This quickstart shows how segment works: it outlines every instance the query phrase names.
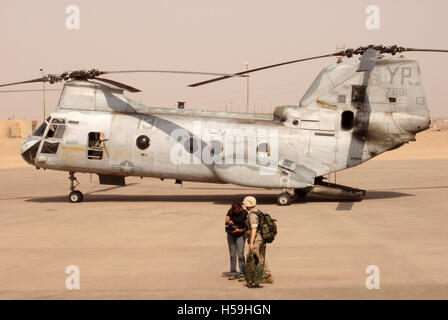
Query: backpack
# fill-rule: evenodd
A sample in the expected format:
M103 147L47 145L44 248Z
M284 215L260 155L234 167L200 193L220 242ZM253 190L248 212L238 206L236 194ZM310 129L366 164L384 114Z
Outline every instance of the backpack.
M274 240L277 233L277 226L275 222L278 220L272 218L269 214L265 213L264 213L259 210L259 211L254 213L259 217L259 222L258 229L265 243L272 243ZM249 220L249 216L246 221L247 237L249 240L250 238L251 232L251 228Z

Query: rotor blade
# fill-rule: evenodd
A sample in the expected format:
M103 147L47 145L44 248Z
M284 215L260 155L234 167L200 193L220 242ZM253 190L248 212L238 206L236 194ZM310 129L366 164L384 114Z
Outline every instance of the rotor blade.
M113 85L133 93L140 92L142 91L140 90L135 88L119 82L113 80L102 78L95 77L93 80L97 80Z
M51 91L60 91L63 89L44 89L46 90L40 89L26 89L22 90L0 90L0 93L6 93L23 92L39 92L46 91L44 92Z
M123 71L100 71L100 75L106 74L121 73L159 73L180 74L190 74L201 75L222 76L227 76L231 77L236 76L243 76L239 75L222 73L204 72L186 71L166 70L125 70Z
M399 47L398 53L399 52L443 52L448 53L448 50L438 49L425 49L411 48L407 48Z
M0 87L10 86L20 84L32 83L37 82L44 82L48 81L48 78L46 77L42 77L40 78L29 80L18 82L13 83L1 84Z
M357 72L368 71L372 71L376 63L379 52L374 49L370 48L366 50L366 51L362 56Z
M189 85L189 87L195 87L206 84L226 79L236 76L243 76L248 74L254 72L267 69L286 65L300 62L323 58L327 57L338 56L342 56L344 55L344 51L340 52L312 57L299 59L281 63L266 66L248 70L236 73L233 75L228 75L200 82Z

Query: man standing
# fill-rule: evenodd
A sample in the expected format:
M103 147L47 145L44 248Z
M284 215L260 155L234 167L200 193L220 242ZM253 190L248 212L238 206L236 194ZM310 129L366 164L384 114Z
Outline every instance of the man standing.
M246 196L243 201L243 206L245 206L248 212L249 227L251 228L250 235L248 235L249 250L253 251L258 257L259 261L263 266L264 274L264 280L260 283L273 283L273 278L266 262L266 245L263 240L262 236L259 229L260 219L260 215L263 214L256 206L256 199L251 196Z

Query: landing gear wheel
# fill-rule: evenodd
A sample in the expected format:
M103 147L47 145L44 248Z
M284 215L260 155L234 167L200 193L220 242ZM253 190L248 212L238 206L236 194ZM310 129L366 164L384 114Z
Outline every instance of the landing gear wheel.
M82 201L83 199L83 194L79 191L74 189L79 185L79 183L75 176L75 172L69 172L70 188L71 191L69 195L69 201L72 203L78 203Z
M80 191L76 190L74 191L72 191L69 195L69 201L72 203L78 203L82 201L83 199L83 195Z
M285 192L278 195L277 200L277 204L280 206L286 206L291 204L293 200L293 198L289 193Z

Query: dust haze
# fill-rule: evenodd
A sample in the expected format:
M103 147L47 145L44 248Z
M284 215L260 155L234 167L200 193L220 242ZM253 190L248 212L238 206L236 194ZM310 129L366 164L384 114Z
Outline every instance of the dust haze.
M420 48L448 48L446 11L448 13L448 2L440 0L421 1L374 1L380 10L380 29L368 30L365 25L367 7L372 2L353 0L341 2L323 1L302 2L296 1L170 1L132 1L121 2L99 1L7 1L1 1L0 26L3 31L0 43L3 61L0 83L31 79L41 76L39 67L51 74L76 69L98 68L103 70L156 69L203 71L231 73L244 70L246 61L251 68L299 58L334 52L337 45L343 44L348 48L371 44L397 45ZM188 84L206 79L206 76L149 74L113 75L114 79L144 90L138 94L131 94L133 99L150 106L176 107L177 101L187 101L186 107L192 109L244 111L246 107L246 79L232 79L196 88L188 88ZM250 112L272 112L276 105L297 104L305 91L322 68L335 62L333 57L255 73L250 76ZM407 53L406 56L418 58L423 75L424 86L432 118L448 117L445 105L447 84L448 54ZM0 119L42 119L42 94L38 92L22 93L0 93ZM80 30L69 30L66 26L66 7L73 4L80 8ZM47 92L47 114L56 107L59 91ZM17 87L13 89L41 89L41 84ZM61 88L60 83L50 87Z

